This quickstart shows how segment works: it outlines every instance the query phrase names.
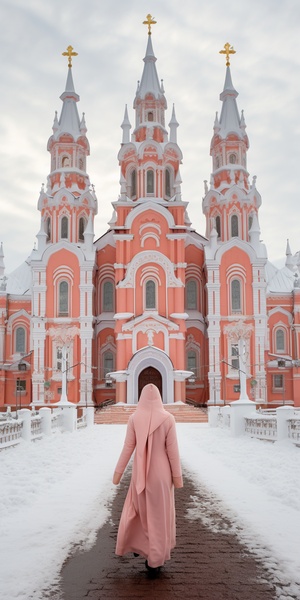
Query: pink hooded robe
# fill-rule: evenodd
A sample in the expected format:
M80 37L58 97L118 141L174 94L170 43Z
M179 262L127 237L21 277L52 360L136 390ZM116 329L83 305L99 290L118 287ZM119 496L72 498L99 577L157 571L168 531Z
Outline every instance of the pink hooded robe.
M166 560L170 560L170 552L176 543L174 490L173 477L178 481L176 487L182 487L182 479L174 417L164 409L158 388L152 384L148 384L143 388L136 411L129 419L124 446L115 470L119 474L123 473L134 450L136 449L133 462L132 476L120 521L117 539L116 550L116 555L123 555L129 552L133 552L144 556L148 561L149 566L154 567L162 566Z

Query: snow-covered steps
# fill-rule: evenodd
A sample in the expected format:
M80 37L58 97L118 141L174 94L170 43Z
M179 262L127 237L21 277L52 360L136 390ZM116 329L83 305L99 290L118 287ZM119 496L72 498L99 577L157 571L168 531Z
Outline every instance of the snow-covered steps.
M95 416L94 420L95 424L123 424L128 422L129 416L136 410L136 405L125 404L118 404L114 405L108 406L95 412ZM168 404L164 405L165 409L174 415L176 422L181 423L187 423L191 422L202 423L206 423L208 419L207 416L207 410L203 408L191 406L183 403L175 403L173 404Z

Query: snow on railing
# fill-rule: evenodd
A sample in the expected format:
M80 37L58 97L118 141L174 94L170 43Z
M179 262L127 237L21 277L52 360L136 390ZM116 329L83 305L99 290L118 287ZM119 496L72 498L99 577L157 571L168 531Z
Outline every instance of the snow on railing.
M220 427L229 429L232 435L235 436L246 434L257 439L266 440L274 442L285 439L289 439L298 446L300 446L300 408L296 408L289 406L283 406L276 409L260 409L256 410L255 404L249 401L241 402L237 401L223 407L214 406L209 408L209 423L211 427Z
M19 444L22 438L28 441L33 441L41 438L45 435L50 435L58 430L65 431L74 431L78 428L88 427L94 424L94 407L88 407L83 409L83 415L77 419L77 406L68 406L53 409L53 413L49 407L43 407L37 412L26 409L20 409L17 414L9 411L5 414L2 413L0 419L0 450L6 448Z
M260 439L273 440L273 441L277 439L277 419L271 415L260 415L252 417L245 417L245 432L251 436L251 437L255 437Z
M300 413L299 411L299 415L292 419L288 419L288 436L295 444L300 446Z
M18 444L21 438L22 428L22 422L12 420L14 421L8 421L0 423L0 448L6 448Z

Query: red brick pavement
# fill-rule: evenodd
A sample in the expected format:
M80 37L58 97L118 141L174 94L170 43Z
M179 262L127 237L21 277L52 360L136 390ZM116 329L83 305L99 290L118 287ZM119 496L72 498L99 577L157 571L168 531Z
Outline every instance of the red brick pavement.
M92 549L86 553L78 551L66 561L61 573L60 590L59 594L50 591L44 597L62 600L114 600L123 599L174 600L185 598L189 600L199 599L210 600L275 600L278 596L270 574L257 557L241 544L236 534L231 532L228 523L221 513L215 514L218 530L202 523L201 519L189 518L188 515L195 505L195 496L197 507L201 506L201 502L209 503L209 495L207 491L199 492L194 486L192 481L185 477L185 488L176 491L177 531L177 546L173 551L171 561L167 562L157 579L150 579L142 558L126 557L115 557L114 550L118 524L129 480L128 475L121 484L112 506L112 521L105 524L98 533L97 540ZM210 518L214 519L214 514L210 513ZM220 525L223 521L224 526L223 531Z

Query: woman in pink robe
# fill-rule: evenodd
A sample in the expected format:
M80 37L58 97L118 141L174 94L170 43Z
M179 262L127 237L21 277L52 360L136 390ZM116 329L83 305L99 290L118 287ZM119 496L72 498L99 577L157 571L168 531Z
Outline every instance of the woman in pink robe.
M176 546L174 487L179 488L183 486L174 417L164 409L161 397L158 388L152 384L148 384L143 388L136 411L129 419L124 446L117 464L113 479L113 484L118 484L132 454L136 450L133 462L132 477L120 520L116 548L116 555L123 555L131 551L146 558L146 567L154 569L162 566L166 560L170 559L170 550Z

